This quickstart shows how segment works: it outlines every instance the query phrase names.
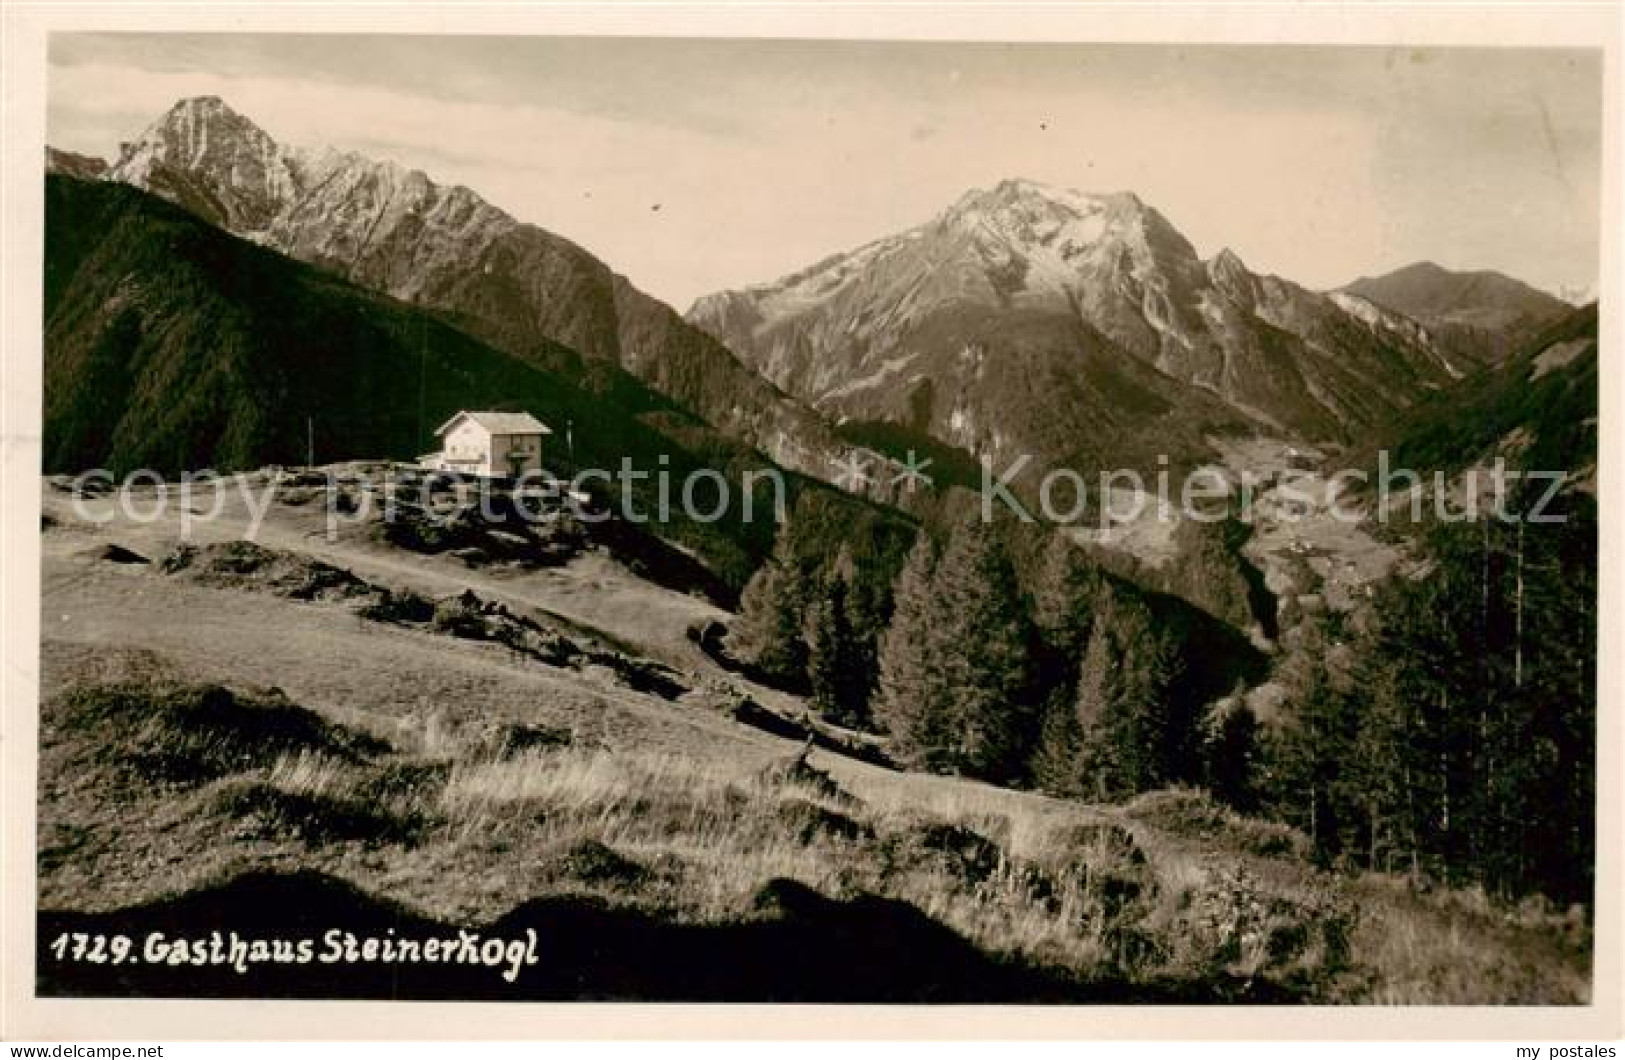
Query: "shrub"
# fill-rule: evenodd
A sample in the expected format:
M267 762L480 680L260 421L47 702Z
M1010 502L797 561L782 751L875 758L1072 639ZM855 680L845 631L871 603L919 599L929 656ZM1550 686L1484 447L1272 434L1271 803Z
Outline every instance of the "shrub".
M355 610L359 616L376 621L407 624L420 624L432 621L435 614L435 604L419 594L409 591L396 592L379 587L373 596Z
M887 874L921 871L938 873L965 883L976 884L987 880L1002 862L1002 851L993 841L960 824L941 820L914 817L905 819L879 841L883 870Z
M634 888L650 879L652 875L650 869L601 842L591 839L579 839L543 858L547 865L546 874L554 880L565 879L587 884L606 886L616 889Z
M574 741L574 732L567 728L510 722L495 722L487 725L465 748L464 758L502 760L535 751L545 751L570 747Z
M850 842L873 836L873 829L851 817L806 799L790 798L779 802L775 808L776 819L799 843L808 844L824 839L831 839Z
M1307 836L1285 824L1242 816L1216 802L1204 792L1190 789L1172 789L1144 794L1125 807L1129 817L1181 838L1211 842L1259 857L1304 861L1311 855L1311 845Z
M759 776L760 781L769 788L791 787L804 789L819 797L839 801L854 801L828 773L810 764L808 758L810 743L799 752L771 763L763 769Z

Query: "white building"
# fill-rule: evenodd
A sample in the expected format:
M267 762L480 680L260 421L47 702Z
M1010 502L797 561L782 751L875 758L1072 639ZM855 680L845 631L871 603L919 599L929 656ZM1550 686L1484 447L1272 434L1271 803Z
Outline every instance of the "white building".
M420 457L418 462L427 468L491 477L513 477L541 471L542 437L553 432L544 424L525 412L460 411L434 432L442 439L442 451Z

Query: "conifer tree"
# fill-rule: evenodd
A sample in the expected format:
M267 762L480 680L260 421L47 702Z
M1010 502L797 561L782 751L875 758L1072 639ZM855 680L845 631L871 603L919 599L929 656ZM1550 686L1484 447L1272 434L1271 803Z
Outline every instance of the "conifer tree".
M1179 551L1163 576L1167 589L1238 629L1246 630L1255 624L1246 562L1239 550L1247 531L1245 525L1234 519L1212 522L1185 518L1175 529L1173 539Z
M1412 737L1418 725L1412 703L1403 686L1393 658L1370 650L1369 641L1361 640L1358 663L1358 686L1363 692L1351 770L1363 801L1365 836L1363 862L1369 871L1397 871L1413 868L1420 845L1420 830L1426 827L1410 779L1420 771L1419 745Z
M776 548L775 554L752 577L741 594L739 618L730 634L728 644L731 653L772 681L793 685L805 680L807 659L804 626L808 594L807 578L795 561Z
M941 676L932 653L931 627L935 616L932 594L932 580L937 561L935 544L923 530L903 564L893 589L893 606L890 624L879 639L879 676L875 707L876 719L892 739L893 756L902 764L915 768L931 768L941 763L944 755L943 715L939 703Z
M1308 620L1298 628L1299 642L1277 678L1286 690L1288 714L1276 745L1273 798L1281 816L1309 835L1322 859L1331 859L1342 851L1352 823L1348 796L1354 784L1353 763L1357 716L1352 699L1329 665L1332 641L1321 620Z
M807 673L813 705L828 720L847 727L859 727L867 723L868 677L850 620L846 578L837 573L830 576L808 609L806 635Z
M854 673L851 691L856 701L855 724L861 727L873 727L873 700L877 689L879 640L890 617L892 584L897 572L892 556L878 556L861 563L855 560L848 545L843 543L833 568L846 582L844 596L846 619L851 635L850 656Z
M993 526L978 519L957 525L931 581L935 618L928 633L931 653L945 680L940 708L949 731L951 767L968 774L1001 781L1019 777L1035 737L1036 719L1030 704L1032 638L1017 585L1014 570Z
M1051 533L1045 547L1033 593L1033 622L1046 648L1055 656L1075 664L1084 649L1102 583L1101 571L1081 546L1064 531L1058 530Z
M1257 717L1246 701L1244 685L1239 685L1226 706L1214 719L1213 731L1207 746L1207 770L1209 787L1214 797L1242 813L1251 814L1258 809L1260 734Z
M1084 736L1078 713L1078 706L1071 690L1063 687L1052 691L1044 707L1038 741L1031 763L1031 774L1038 787L1053 795L1065 797L1082 796L1090 792L1089 771L1086 767Z
M1097 615L1080 669L1076 709L1084 745L1084 766L1090 778L1087 784L1098 798L1121 798L1165 784L1175 774L1174 750L1180 742L1170 730L1169 695L1177 670L1176 656L1166 638L1155 629L1150 612L1137 600L1112 597Z
M905 762L937 771L957 772L998 780L1016 780L1023 774L1036 734L1037 720L1031 708L1030 665L1032 639L1011 564L993 528L973 519L955 528L939 561L924 534L905 564L894 588L892 621L881 641L878 715L894 741L894 752Z

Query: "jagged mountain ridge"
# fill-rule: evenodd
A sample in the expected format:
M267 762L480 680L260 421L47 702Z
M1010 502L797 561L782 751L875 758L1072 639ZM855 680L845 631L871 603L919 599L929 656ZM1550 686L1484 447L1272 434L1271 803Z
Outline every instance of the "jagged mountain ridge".
M1018 368L1072 383L1048 403L1077 403L1082 392L1092 393L1094 404L1120 412L1111 395L1128 375L1171 406L1168 423L1190 412L1194 417L1321 440L1338 440L1407 406L1418 392L1439 387L1462 373L1422 325L1351 294L1319 294L1280 278L1254 274L1228 249L1206 262L1166 218L1131 194L1088 195L1016 179L971 192L926 224L840 254L776 282L699 298L687 318L719 338L772 381L831 417L882 419L927 426L937 438L980 454L1007 452L1027 421L1062 419L1064 410L1045 408L1045 393L1035 393L1036 409L1012 407L981 384L1004 371L1010 341L999 321L1020 321L1013 331L1026 337ZM985 321L979 331L948 323L970 317ZM1040 454L1065 460L1066 454L1049 445ZM1039 340L1033 330L1040 319L1049 335Z
M363 458L409 460L423 451L435 426L461 408L525 408L552 424L576 423L572 441L553 443L547 465L565 476L580 468L619 469L627 459L648 484L660 467L679 480L704 466L732 481L766 463L758 454L635 384L606 389L592 373L547 369L481 342L428 312L231 235L174 205L126 184L47 175L45 191L43 465L46 472L76 473L99 466L118 476L142 467L168 475L208 468L222 473L305 461L310 443L318 462ZM693 550L735 590L773 544L773 521L740 519L736 510L709 526L690 519L674 504L674 519L659 529ZM787 497L821 487L792 476ZM856 510L870 507L858 498L842 498ZM562 364L578 355L560 348Z
M225 230L389 295L445 313L460 326L500 349L554 368L552 346L562 344L589 358L619 366L729 435L752 445L787 467L827 478L830 461L848 449L818 416L747 368L725 347L566 238L518 221L465 187L439 185L419 171L329 148L311 150L283 145L216 96L181 100L134 141L126 143L105 177L159 194Z

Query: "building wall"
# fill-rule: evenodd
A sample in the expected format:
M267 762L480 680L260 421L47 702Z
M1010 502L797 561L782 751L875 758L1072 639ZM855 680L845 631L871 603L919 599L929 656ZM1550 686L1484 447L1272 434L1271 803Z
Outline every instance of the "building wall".
M510 453L522 453L524 458L518 472L523 473L541 470L541 434L512 435L491 435L475 421L466 418L444 436L437 466L443 469L488 477L505 477L515 474L515 469L509 458Z
M497 476L513 476L516 470L509 455L522 456L522 462L516 471L521 474L541 470L541 434L528 435L500 435L492 437L491 446L490 470L486 474Z
M447 469L490 476L490 447L491 439L483 427L471 419L464 419L443 437L441 465Z

